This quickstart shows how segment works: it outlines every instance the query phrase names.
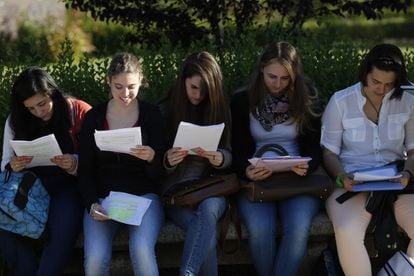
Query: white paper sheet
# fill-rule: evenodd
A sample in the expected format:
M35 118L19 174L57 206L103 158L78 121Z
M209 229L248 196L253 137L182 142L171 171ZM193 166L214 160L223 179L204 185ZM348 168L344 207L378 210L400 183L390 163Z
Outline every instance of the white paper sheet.
M54 135L55 134L49 134L51 135L44 136L31 141L17 140L10 140L10 143L14 151L17 156L33 156L32 161L25 167L49 166L53 166L57 165L50 161L51 158L58 155L62 155L62 152Z
M133 127L131 128L126 128L111 130L107 130L101 131L95 130L94 136L97 147L102 151L108 151L124 153L130 153L130 149L135 147L138 145L142 145L141 135L141 131L140 127Z
M401 89L406 90L414 90L414 85L402 85L401 87L400 85Z
M137 226L141 224L143 216L144 216L152 201L152 200L142 197L126 193L121 192L117 192L111 191L108 197L107 197L100 203L106 212L108 217L116 221L127 224Z
M188 153L192 154L196 154L190 150L193 149L199 147L207 151L216 151L223 131L225 126L224 123L218 124L217 125L201 126L193 124L186 122L180 122L175 139L173 147L180 147L191 151Z
M249 159L249 161L253 166L258 167L266 167L272 170L272 172L279 172L288 171L292 168L291 167L299 165L308 163L312 158L311 157L291 156L280 156L276 157L272 157L254 158Z
M388 165L372 168L365 169L354 172L354 180L363 181L362 183L357 184L353 185L352 190L357 192L362 191L377 191L396 190L400 190L404 188L400 182L394 182L389 180L392 179L401 177L401 174L396 175L398 171L396 164L388 164Z
M365 181L363 182L370 181L377 181L393 179L400 178L401 174L396 175L396 169L392 167L378 167L380 168L375 168L361 172L355 172L354 175L354 180L359 181Z

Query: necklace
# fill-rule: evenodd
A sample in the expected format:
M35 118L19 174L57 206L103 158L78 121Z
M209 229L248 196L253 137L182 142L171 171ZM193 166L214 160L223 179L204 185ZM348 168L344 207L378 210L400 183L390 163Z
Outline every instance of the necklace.
M376 119L372 121L376 124L378 124L379 119L379 115L382 105L382 100L378 108L377 109L375 105L367 95L364 90L362 90L363 94L366 98L368 102L374 110L376 113Z

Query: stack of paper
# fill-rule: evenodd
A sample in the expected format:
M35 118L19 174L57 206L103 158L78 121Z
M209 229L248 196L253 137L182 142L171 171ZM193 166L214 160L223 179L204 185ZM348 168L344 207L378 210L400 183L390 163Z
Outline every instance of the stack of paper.
M225 126L224 123L218 124L217 125L201 126L193 124L186 122L180 122L174 142L173 147L180 147L183 149L188 149L190 154L196 154L190 149L201 148L207 151L216 151L218 147L221 136Z
M124 153L130 153L130 149L142 144L141 137L141 132L140 127L133 127L131 128L126 128L111 130L107 130L101 131L95 130L94 136L97 147L102 151L108 151Z
M117 192L111 191L108 197L107 197L100 203L106 212L108 217L119 222L132 225L141 225L142 219L150 205L152 200L142 197L126 193L121 192Z
M312 159L311 157L291 156L278 156L276 157L271 157L253 158L249 159L249 161L253 166L258 167L266 167L272 170L272 172L280 172L287 171L291 170L292 167L299 165L306 164Z
M401 87L400 85L401 89L406 90L414 90L414 85L402 85Z
M62 155L62 152L54 135L55 134L51 134L31 141L17 140L10 140L10 143L14 151L17 156L33 156L32 161L25 167L48 166L53 166L57 165L53 163L49 160L55 156Z
M397 166L393 164L389 165L373 168L357 171L354 174L354 181L362 181L362 183L353 186L353 191L369 191L392 190L399 190L403 188L402 184L399 182L394 182L389 180L400 178L402 175L397 173Z

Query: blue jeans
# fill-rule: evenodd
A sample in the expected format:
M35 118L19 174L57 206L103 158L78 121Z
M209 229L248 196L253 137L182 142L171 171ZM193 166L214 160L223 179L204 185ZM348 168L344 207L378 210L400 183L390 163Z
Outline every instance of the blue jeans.
M239 212L249 234L249 247L254 266L260 276L278 275L283 276L296 275L306 252L309 233L314 216L320 211L321 203L319 199L311 196L303 195L293 197L288 199L275 202L257 203L251 202L241 193L238 197ZM278 230L282 235L278 250L276 250L276 236ZM277 229L277 221L281 222L280 230Z
M65 265L72 253L75 242L81 229L83 207L79 195L71 190L52 194L49 209L49 214L47 223L48 239L46 244L43 248L40 260L41 261L37 262L35 249L25 241L6 231L0 230L0 252L12 270L12 275L62 275Z
M150 193L141 196L152 200L150 206L146 212L140 226L126 225L112 220L100 221L95 221L86 211L84 215L84 237L85 261L84 259L85 275L94 276L109 275L112 253L112 241L121 225L127 227L129 231L129 249L132 266L135 275L144 275L153 276L159 274L158 269L155 252L155 246L164 218L163 209L159 198L157 195Z
M216 231L218 222L226 208L226 202L224 197L213 197L203 200L195 209L172 207L167 210L168 217L176 223L180 227L186 231L186 235L183 252L180 270L180 275L197 275L210 276L218 274L216 249L217 237Z

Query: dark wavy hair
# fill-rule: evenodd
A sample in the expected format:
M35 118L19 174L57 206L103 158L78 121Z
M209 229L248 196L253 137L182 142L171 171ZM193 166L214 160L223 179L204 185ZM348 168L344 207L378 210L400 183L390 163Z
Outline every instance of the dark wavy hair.
M365 57L362 62L359 68L359 80L365 87L367 84L367 75L372 72L374 67L382 71L393 72L396 74L396 77L393 94L392 93L391 98L395 98L400 99L404 90L399 86L404 85L409 85L410 83L408 79L405 63L404 57L400 49L396 46L392 44L379 44L372 48Z
M14 133L14 138L20 140L31 140L51 133L55 133L59 135L68 135L71 124L69 116L67 101L63 93L54 80L46 71L38 67L29 67L21 72L13 84L10 101L10 125ZM24 105L24 101L37 94L39 94L50 97L53 102L53 113L51 119L47 122L42 121L41 119L33 115Z

